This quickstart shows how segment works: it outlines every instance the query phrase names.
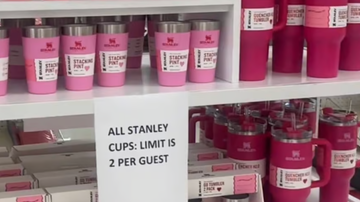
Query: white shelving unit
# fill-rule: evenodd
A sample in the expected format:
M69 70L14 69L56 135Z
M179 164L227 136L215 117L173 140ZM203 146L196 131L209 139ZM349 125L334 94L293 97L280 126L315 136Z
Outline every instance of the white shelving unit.
M220 20L222 24L218 66L216 75L218 79L214 83L204 84L187 83L185 86L176 88L162 87L157 84L156 71L146 68L139 70L127 70L127 82L125 86L117 88L104 88L95 86L93 90L81 92L73 92L65 90L63 83L60 78L58 93L50 95L33 95L26 92L26 81L10 81L8 95L0 97L0 120L24 119L35 120L32 124L37 126L29 130L34 130L42 125L58 129L66 127L72 128L81 127L90 127L89 122L93 121L94 107L94 99L121 96L140 96L154 94L189 92L189 106L198 106L268 100L315 97L324 97L344 95L360 94L360 72L340 72L338 78L332 79L316 79L306 77L306 73L296 74L282 74L269 72L267 79L260 82L239 82L239 55L240 17L241 5L239 0L116 0L81 0L69 1L31 0L21 1L1 0L0 5L0 18L25 18L48 17L129 15L176 13L184 13L183 19L200 18ZM308 202L317 202L318 193L314 190ZM149 57L144 55L143 60L144 67L148 67ZM50 124L60 122L62 126Z

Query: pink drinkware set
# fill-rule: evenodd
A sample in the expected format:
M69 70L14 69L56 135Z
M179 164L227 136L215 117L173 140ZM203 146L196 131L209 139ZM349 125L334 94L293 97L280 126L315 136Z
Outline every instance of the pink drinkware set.
M156 23L155 42L157 62L157 67L159 82L160 85L167 86L183 86L186 82L187 72L189 75L189 81L199 83L213 82L215 75L215 71L217 60L217 53L219 37L219 22L210 20L194 20L189 22L173 21L161 21Z
M240 75L240 80L245 81L257 81L264 80L266 76L266 71L268 44L272 36L273 38L273 46L272 69L275 72L286 73L299 73L302 71L304 39L307 43L307 56L306 60L307 76L317 78L332 78L337 77L339 68L341 70L360 71L360 57L357 56L357 51L360 47L360 37L358 33L360 29L360 0L292 0L276 1L279 9L274 9L280 14L276 14L273 20L270 10L265 10L273 8L273 2L271 1L243 1L242 17L243 21L241 34ZM271 23L266 24L264 23L273 21L277 22L272 35L272 27Z

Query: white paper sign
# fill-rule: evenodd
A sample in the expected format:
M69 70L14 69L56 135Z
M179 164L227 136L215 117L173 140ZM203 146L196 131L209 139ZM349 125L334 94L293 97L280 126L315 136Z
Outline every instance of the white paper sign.
M187 162L188 154L188 93L167 93L165 94L155 94L140 96L123 96L107 98L99 98L94 101L94 110L96 145L97 169L99 197L100 202L112 201L115 199L119 201L144 202L145 201L168 202L171 197L171 202L183 202L188 200Z

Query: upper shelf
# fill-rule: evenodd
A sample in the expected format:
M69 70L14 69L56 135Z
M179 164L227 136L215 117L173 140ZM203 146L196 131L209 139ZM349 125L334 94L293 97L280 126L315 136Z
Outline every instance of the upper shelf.
M127 15L157 14L172 13L192 13L215 12L228 12L237 0L224 0L220 1L214 0L136 0L19 0L0 0L0 19L9 18L31 18L46 17L93 16Z
M360 72L350 72L340 71L338 79L321 79L307 78L305 73L299 74L282 74L269 72L267 80L259 82L241 82L237 84L233 84L219 80L213 83L203 84L187 83L187 85L182 87L162 87L157 84L156 71L144 67L142 70L127 70L127 81L124 87L110 88L106 88L95 86L92 91L74 92L65 90L62 82L59 82L58 93L50 95L34 95L27 93L25 81L9 81L9 94L0 98L0 120L52 117L91 114L94 112L93 103L94 98L117 96L139 96L149 94L155 94L175 92L189 92L189 106L195 106L255 101L313 97L334 96L339 95L360 94ZM144 57L142 61L149 61L148 57Z

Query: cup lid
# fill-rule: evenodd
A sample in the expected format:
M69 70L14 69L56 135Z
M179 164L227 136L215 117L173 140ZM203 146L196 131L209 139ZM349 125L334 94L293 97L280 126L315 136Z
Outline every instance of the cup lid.
M33 26L28 26L24 28L23 29L23 35L24 37L33 38L48 38L55 37L59 36L59 29L58 27L43 25L35 25Z
M66 24L68 25L63 25L61 29L62 35L71 36L83 36L92 35L96 34L96 25L88 24Z

